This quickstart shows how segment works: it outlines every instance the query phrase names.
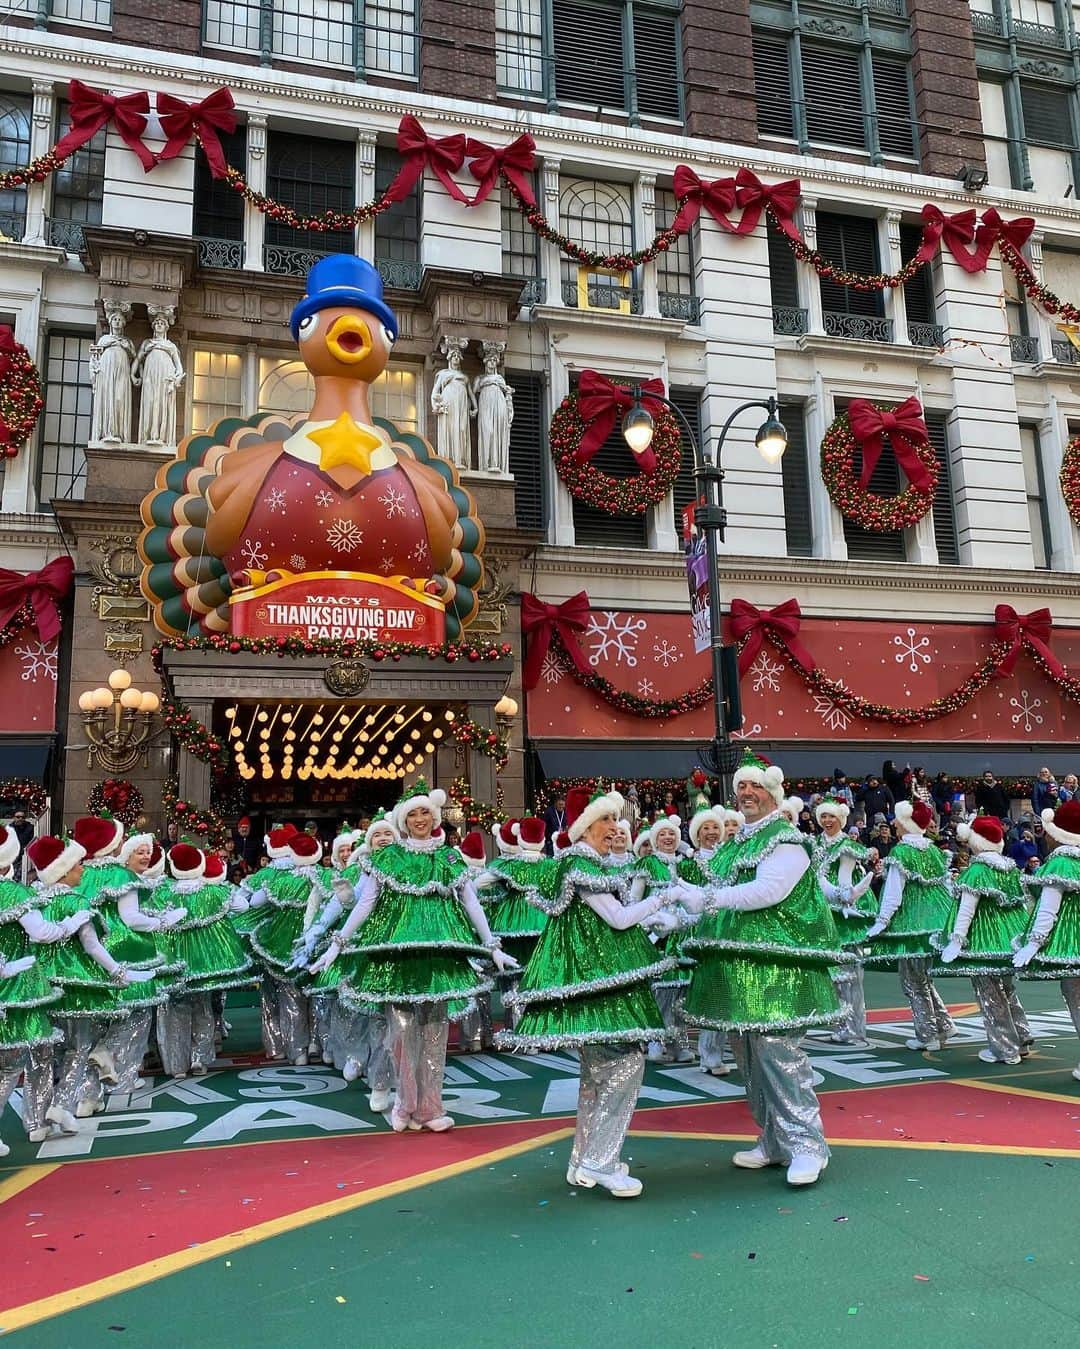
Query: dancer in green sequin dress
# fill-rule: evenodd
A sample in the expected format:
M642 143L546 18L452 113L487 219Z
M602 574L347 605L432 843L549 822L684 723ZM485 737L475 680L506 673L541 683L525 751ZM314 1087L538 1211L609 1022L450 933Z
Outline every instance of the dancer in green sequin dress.
M358 866L349 864L350 856L364 840L364 832L344 827L331 844L328 866L317 867L319 887L312 887L304 917L303 931L290 964L290 973L311 963L318 940L325 940L330 927L343 921L342 908L335 895L335 884L348 875L353 886L358 878ZM311 1054L326 1065L335 1064L333 1037L333 1012L336 1001L336 981L333 968L326 972L325 982L313 981L308 986L311 1029ZM345 1061L342 1057L337 1064L340 1070Z
M629 821L619 820L617 824L617 832L610 853L604 860L605 868L617 875L625 875L632 871L636 860L632 849L633 835Z
M855 957L851 963L837 968L833 976L845 1018L833 1031L830 1038L833 1043L863 1043L866 1039L866 1021L862 953L867 931L876 919L877 903L871 887L878 854L844 832L849 818L847 802L827 796L815 806L815 817L823 832L814 843L813 864L820 889L831 909L843 948Z
M667 1034L664 1040L654 1040L647 1046L647 1058L654 1062L692 1062L694 1058L686 1031L678 1016L683 996L690 983L694 959L682 950L683 934L678 930L661 939L658 949L670 960L670 966L652 985ZM649 896L663 896L663 907L677 904L680 886L680 863L684 861L678 852L681 836L681 822L678 816L662 816L650 828L651 851L639 860L630 874L629 889L630 902L635 903Z
M741 814L730 807L716 806L699 811L691 820L688 831L695 853L689 862L680 863L680 877L694 885L717 884L726 879L728 869L735 854L734 839L738 829L745 822ZM710 1027L698 1031L698 1051L701 1070L715 1076L726 1076L732 1071L726 1056L727 1032ZM695 938L714 936L718 914L704 914L693 931L683 939L682 948L693 959Z

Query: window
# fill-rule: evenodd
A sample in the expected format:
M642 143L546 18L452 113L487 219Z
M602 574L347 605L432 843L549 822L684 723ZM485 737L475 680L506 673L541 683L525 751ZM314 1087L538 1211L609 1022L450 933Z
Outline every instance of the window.
M540 276L540 237L529 225L524 216L516 207L507 192L503 191L501 195L501 220L502 268L504 276L521 277L526 284L523 288L522 303L541 302L544 297L542 280ZM537 186L534 175L533 187L535 196Z
M545 498L544 449L546 438L542 379L538 374L506 370L505 377L513 392L514 416L510 432L509 469L514 479L515 519L518 527L543 531L547 522L547 503Z
M1020 81L1021 101L1026 139L1030 144L1053 148L1070 148L1073 143L1070 124L1069 105L1069 90L1064 86L1034 84L1028 81Z
M317 215L329 209L349 211L355 203L355 149L352 142L320 139L274 131L268 137L268 194L289 202L299 214ZM315 258L334 252L353 252L354 240L352 231L302 232L268 218L266 225L266 248L265 267L268 272L304 276Z
M407 198L375 216L375 261L386 285L407 289L417 289L420 283L420 224L421 180L417 181ZM396 150L379 147L376 151L375 186L378 198L398 174L402 161Z
M650 10L636 2L632 7L633 46L636 77L638 111L641 116L673 120L681 120L681 74L678 24L674 14Z
M790 68L788 42L785 38L769 36L755 31L753 35L753 56L758 130L763 134L792 139L795 135L790 78Z
M242 378L243 357L240 353L214 350L196 350L192 352L191 397L189 416L189 429L191 433L205 431L216 422L226 417L243 415Z
M659 254L656 262L660 312L665 317L682 319L689 323L697 323L699 316L699 305L694 292L694 242L696 230L681 234L668 250ZM673 191L657 190L655 194L655 207L656 225L659 230L669 228L676 214L676 201Z
M52 178L52 197L48 233L49 242L77 254L83 246L82 224L97 224L101 223L104 182L106 129L102 128L94 137L65 160ZM65 100L58 104L56 139L63 137L70 129L70 106Z
M286 60L354 70L358 77L375 74L412 78L416 76L417 0L207 0L204 20L205 46L247 51L262 52L261 27L264 12L270 18L270 55Z
M1023 424L1019 426L1031 540L1035 569L1049 569L1052 549L1046 503L1045 478L1042 459L1040 439L1036 426Z
M593 110L609 109L646 117L681 120L681 71L678 22L674 6L650 6L631 0L552 0L554 71L554 93L560 104L578 104ZM634 62L626 60L630 51Z
M872 56L874 96L878 141L882 155L907 158L915 157L914 123L907 61L885 56L875 52Z
M194 234L199 242L199 259L203 266L243 267L244 199L221 179L215 179L210 172L205 155L196 154L194 192ZM246 163L246 127L238 127L234 133L220 136L226 162L243 170Z
M806 333L807 327L807 311L800 304L797 263L795 256L781 232L769 220L768 225L768 247L770 282L774 331L785 336L798 336Z
M572 501L576 545L582 546L644 548L648 546L647 523L648 511L635 515L611 515L596 509L573 497ZM631 477L638 471L632 454L621 432L621 426L618 419L610 435L590 461L593 466L614 478L621 479Z
M29 162L30 140L30 123L32 103L30 97L16 94L5 93L0 96L0 173L23 167ZM21 239L25 230L26 212L26 187L0 188L0 232L10 238Z
M544 0L495 0L496 48L496 76L498 88L507 92L540 96L545 90L543 46L543 18Z
M300 360L262 354L259 358L258 371L259 388L258 405L259 411L275 411L283 413L300 413L310 410L314 396L314 383L310 373ZM416 370L408 366L400 366L386 370L372 384L370 390L371 415L391 421L402 431L420 431L417 402L419 384Z
M801 403L781 403L778 413L788 435L787 448L781 460L784 502L785 531L787 556L808 557L813 556L813 530L810 497L809 465L804 408Z
M45 502L55 498L81 500L85 490L86 464L83 450L91 431L91 389L89 369L89 354L93 335L51 332L47 336L44 381L45 407L41 418L38 501Z
M681 443L681 454L679 471L673 488L674 524L677 537L682 538L684 509L697 501L698 494L694 471L695 467L694 447L689 442L680 421ZM686 418L694 432L699 448L704 451L701 411L702 390L686 388L677 389L673 387L669 392L669 396Z
M944 565L958 565L960 560L955 523L952 481L947 430L947 413L926 411L925 416L930 442L935 451L939 469L932 510L935 538L939 564Z
M860 291L821 277L820 285L825 331L827 335L879 341L891 341L891 323L884 319L884 301L880 291ZM875 273L880 269L877 222L868 218L819 212L817 216L818 247L822 254L845 270L861 273Z
M49 18L70 22L80 22L105 26L109 26L111 22L111 0L49 0Z
M589 249L607 254L627 252L633 249L631 190L629 185L563 178L560 193L560 222L563 231ZM641 292L635 286L633 273L614 275L582 266L565 257L561 261L563 302L568 306L641 313Z
M865 530L845 517L843 521L843 531L850 559L876 561L903 561L905 557L903 531L880 533ZM895 457L887 447L878 459L867 488L873 494L888 498L898 495L900 491L900 473ZM856 477L861 470L861 456L856 455L855 467ZM838 401L836 407L837 415L846 408L846 401L842 404Z
M913 345L940 346L943 334L935 321L936 317L933 277L933 262L922 267L918 273L903 285L909 339ZM900 225L900 244L902 260L905 264L917 253L923 231L916 225Z
M807 133L810 141L862 149L865 143L858 51L853 48L817 46L802 44L802 70L806 104Z

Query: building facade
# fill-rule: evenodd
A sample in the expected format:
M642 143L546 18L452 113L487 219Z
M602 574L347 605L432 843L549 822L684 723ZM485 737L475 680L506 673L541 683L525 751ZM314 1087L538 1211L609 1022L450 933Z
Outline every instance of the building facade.
M140 503L171 450L139 440L137 408L124 444L94 443L90 349L119 304L135 349L150 334L150 307L165 308L185 375L177 393L177 439L230 415L305 409L310 390L286 324L312 260L350 249L375 260L402 325L392 364L375 388L373 412L436 440L431 394L446 337L463 341L465 373L478 374L484 342L498 342L515 406L508 473L466 469L489 532L482 627L520 646L520 593L558 604L585 590L592 616L579 641L583 667L650 708L604 697L553 650L534 689L522 692L518 660L510 688L523 708L502 790L515 811L536 779L600 772L643 778L685 776L712 712L663 710L708 676L690 638L680 520L694 493L689 443L672 494L641 516L612 516L572 497L555 471L547 437L551 415L587 369L627 382L658 377L708 447L738 403L777 394L790 444L781 462L767 465L754 451L755 413L738 418L724 442L723 594L766 610L796 598L802 642L827 677L900 712L950 696L988 656L997 604L1052 611L1052 652L1080 666L1079 536L1057 482L1067 443L1080 426L1080 355L1067 328L1032 304L995 248L982 272L966 273L945 248L907 283L879 292L836 283L798 259L766 216L745 236L725 230L708 211L656 261L616 275L580 266L532 230L503 187L468 210L428 171L407 198L348 232L299 232L211 175L195 144L147 172L111 123L46 180L0 192L0 317L36 357L46 406L32 442L4 464L0 564L25 573L70 550L77 579L57 657L31 635L4 648L0 778L37 767L65 792L65 814L77 814L93 781L77 700L121 660L139 686L151 688L153 631L132 582ZM537 143L533 186L543 215L567 237L602 254L632 252L673 221L680 163L710 182L749 167L766 183L798 178L801 238L847 272L895 274L919 247L922 205L1036 218L1024 255L1056 294L1080 304L1080 217L1073 190L1080 161L1080 42L1067 0L630 0L152 0L0 0L0 169L27 164L66 132L71 79L120 95L163 91L192 103L227 85L240 119L222 148L251 188L310 216L374 199L398 173L397 125L410 112L431 136L467 135L501 147L527 130ZM934 720L862 718L801 675L787 652L766 641L741 683L745 728L797 774L862 771L888 757L958 773L1031 774L1044 760L1067 772L1080 749L1076 707L1024 648L1013 670ZM893 405L919 398L939 468L932 509L915 526L882 535L855 527L830 500L818 462L825 430L855 397ZM153 809L173 762L163 734L135 779ZM633 470L616 434L593 462L618 478ZM869 486L886 497L902 487L894 457L884 453ZM158 151L165 141L152 114L144 143Z

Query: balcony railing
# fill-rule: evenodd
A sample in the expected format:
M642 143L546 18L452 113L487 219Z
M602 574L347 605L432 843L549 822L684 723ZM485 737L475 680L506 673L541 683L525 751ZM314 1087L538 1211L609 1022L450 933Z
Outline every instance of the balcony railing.
M422 264L418 261L392 260L375 258L375 263L384 284L388 288L414 291L419 289L422 277Z
M197 239L199 266L213 268L242 269L244 264L244 245L242 240L201 237Z
M25 229L25 215L21 213L0 213L0 239L15 240L22 240Z
M1021 41L1043 46L1062 48L1067 45L1064 33L1055 27L1020 20L1012 19L1012 29L1015 37Z
M659 309L662 316L666 318L677 319L689 324L698 324L700 317L700 300L698 296L663 291L659 292Z
M908 340L914 346L941 348L944 344L944 332L942 324L913 322L908 324Z
M823 316L825 332L828 336L881 343L891 343L893 339L893 321L883 317L833 312L826 311Z
M64 249L68 254L78 255L83 251L85 244L83 232L83 222L66 219L46 218L46 237L49 244Z
M643 291L637 288L598 284L588 284L586 289L588 309L622 312L624 305L629 304L629 313L635 315L640 315L643 310ZM574 281L562 282L561 290L563 302L567 307L578 308L578 283Z
M979 11L972 11L971 20L974 33L982 35L995 36L1002 36L1002 27L1000 18L998 14Z
M1023 364L1033 364L1039 360L1039 342L1037 337L1025 335L1010 335L1010 341L1011 355L1013 362ZM1059 344L1055 343L1054 346L1063 345L1074 351L1069 343Z
M1073 365L1080 363L1080 351L1068 341L1052 341L1051 345L1053 360L1059 363Z
M521 290L518 297L518 305L525 308L544 303L546 298L546 279L542 277L534 277L524 278L514 277L510 279L521 280Z
M805 335L808 328L808 312L806 308L779 306L772 306L772 320L774 333L778 335L795 337Z

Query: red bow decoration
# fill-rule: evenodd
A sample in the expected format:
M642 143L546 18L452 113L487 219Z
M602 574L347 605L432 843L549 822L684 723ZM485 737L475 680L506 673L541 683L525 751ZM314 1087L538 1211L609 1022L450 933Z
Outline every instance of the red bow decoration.
M862 470L858 484L865 490L883 449L883 437L888 434L898 463L913 486L919 490L929 490L933 485L933 476L918 455L917 446L928 441L928 432L919 400L913 396L891 411L881 411L867 400L855 399L848 405L848 418L851 431L862 452Z
M453 199L465 205L471 205L470 199L450 175L461 169L465 157L466 137L460 134L439 138L430 137L413 114L405 114L400 121L397 136L397 149L405 161L384 195L390 202L398 202L406 199L426 167L430 168Z
M762 610L747 601L735 597L731 604L731 634L737 642L746 639L738 658L739 676L745 675L761 650L766 632L778 637L794 659L806 670L814 670L817 662L797 638L801 622L801 611L797 600L793 598L771 609Z
M794 221L794 213L801 199L801 182L797 179L786 180L770 186L765 186L752 170L742 167L737 171L735 201L743 213L737 226L723 218L719 222L736 235L747 235L755 229L764 210L770 208L778 226L788 237L797 242L802 242L802 237Z
M229 135L236 130L235 104L231 91L223 87L201 101L190 104L167 93L157 93L157 109L167 142L157 156L158 163L178 157L194 134L198 135L213 178L225 178L227 166L218 133Z
M1048 644L1052 629L1052 616L1049 608L1042 608L1020 616L1011 605L1002 603L995 607L995 641L1010 643L1009 650L998 666L998 675L1009 676L1013 671L1022 647L1025 642L1041 657L1054 678L1061 678L1066 674L1065 668L1052 653Z
M586 673L585 657L578 646L576 634L583 632L588 628L590 617L590 605L587 592L582 590L559 605L542 601L529 592L521 592L521 631L528 638L526 658L523 669L523 686L526 691L534 689L539 681L542 665L549 651L553 635L557 633L563 648L579 672Z
M574 455L581 463L590 461L610 435L620 414L629 410L634 405L633 393L628 387L616 384L594 371L586 370L581 373L578 390L578 410L582 419L589 424ZM664 385L658 378L642 382L642 403L653 416L657 416L663 406L648 394L664 394ZM633 456L643 473L654 472L656 464L654 452L650 448Z
M986 242L981 236L973 251L969 251L969 247L976 238L976 212L972 209L946 216L936 205L928 203L921 209L924 222L924 241L919 253L926 246L926 227L936 228L938 238L942 240L957 263L969 274L975 274L985 269L993 240Z
M68 86L70 129L54 148L56 158L63 160L92 139L97 132L112 122L124 142L138 158L147 172L156 165L156 157L141 141L150 107L149 96L145 91L117 97L94 89L74 78Z
M511 183L521 199L531 206L537 205L530 176L535 168L535 141L529 133L524 133L505 147L496 148L471 137L466 141L465 154L470 160L469 170L480 186L470 204L474 206L487 199L502 174Z
M34 616L33 623L42 642L47 642L58 636L61 626L57 605L70 591L74 574L74 565L70 557L64 556L54 560L38 571L24 574L0 567L0 628L6 626L27 602L31 604Z
M1033 217L1019 217L1009 221L1004 221L995 208L991 207L984 212L981 218L982 222L978 231L979 241L985 240L987 255L994 242L1006 242L1017 252L1021 252L1037 223Z
M731 223L726 218L726 214L734 208L736 200L735 180L731 178L717 179L706 184L694 170L685 165L678 165L673 176L673 192L677 201L683 202L672 222L672 228L681 233L686 233L697 219L703 206L715 220L728 230L732 229Z

